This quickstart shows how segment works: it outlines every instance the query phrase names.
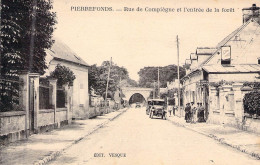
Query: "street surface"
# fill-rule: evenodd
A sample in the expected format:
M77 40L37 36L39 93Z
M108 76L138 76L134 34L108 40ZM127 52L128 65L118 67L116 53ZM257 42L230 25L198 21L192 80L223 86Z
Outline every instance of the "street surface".
M79 164L102 165L106 164L111 165L143 165L147 164L151 165L192 164L203 164L244 165L259 164L259 161L249 156L230 147L220 144L216 141L208 137L186 129L182 127L177 127L168 121L159 119L150 119L145 113L145 108L131 108L118 118L101 128L96 132L87 137L63 152L59 157L49 163L50 165L65 164Z

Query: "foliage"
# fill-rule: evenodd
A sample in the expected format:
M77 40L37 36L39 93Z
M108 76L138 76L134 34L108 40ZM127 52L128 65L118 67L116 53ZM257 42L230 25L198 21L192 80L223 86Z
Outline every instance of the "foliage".
M260 82L247 82L243 83L243 86L248 86L252 88L259 89L260 87Z
M18 81L10 80L0 79L0 112L13 111L18 111L23 109L19 106L19 83Z
M37 7L35 8L36 16L34 17L33 12L33 0L6 0L1 2L1 38L0 50L1 52L1 71L0 75L3 80L0 86L0 106L1 111L19 110L18 104L19 100L18 98L19 94L18 72L22 70L29 70L29 57L31 49L30 48L30 44L32 33L34 37L33 55L33 61L32 72L43 74L47 67L45 63L45 57L46 55L45 50L51 48L53 43L52 39L52 34L54 30L54 26L56 23L56 14L53 12L51 12L52 6L52 1L48 0L37 0ZM32 19L36 18L35 25L35 30L33 34L32 28Z
M76 77L75 76L73 72L74 71L71 71L68 67L60 65L61 64L58 64L53 72L50 73L50 77L53 78L57 79L57 85L61 87L63 85L68 83L71 87L73 84L73 82Z
M106 88L108 73L110 62L108 61L104 61L101 66L94 65L90 66L89 73L89 79L90 91L91 89L93 90L98 94L103 96L105 92ZM113 97L113 94L116 90L118 87L127 86L132 86L130 85L136 86L137 84L135 81L130 79L129 76L127 69L123 67L117 66L116 64L112 63L111 67L110 78L108 89L108 93L110 93ZM121 83L120 81L121 78Z
M222 80L218 82L210 82L209 84L210 86L219 87L225 85L231 85L235 82L231 81Z
M17 76L17 72L20 70L28 70L29 68L30 42L33 31L32 29L33 11L33 0L7 0L2 2L1 27L1 35L2 41L1 45L2 49L2 62L3 66L2 73L6 78ZM32 72L43 74L47 67L45 63L45 58L46 54L45 50L51 48L53 43L52 39L52 34L54 30L54 26L56 23L56 14L53 12L51 12L52 6L52 2L48 0L37 0L35 28L34 35L34 47L33 65Z
M141 69L140 70L138 73L140 78L139 79L139 84L142 88L143 87L153 88L154 84L153 83L158 81L158 67L145 67ZM172 81L177 78L178 73L177 72L177 66L175 65L167 65L169 66L159 67L159 71L160 87L166 87L167 85L167 81ZM181 67L180 68L180 78L182 78L185 74L185 69Z
M255 90L251 92L246 94L245 95L243 99L244 110L246 114L247 113L251 115L255 115L255 114L259 116L260 116L260 92Z

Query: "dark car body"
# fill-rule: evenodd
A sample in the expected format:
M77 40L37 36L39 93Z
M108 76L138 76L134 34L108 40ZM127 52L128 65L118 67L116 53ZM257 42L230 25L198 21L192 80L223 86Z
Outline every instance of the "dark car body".
M141 107L141 103L140 102L136 102L136 104L135 108L140 108Z

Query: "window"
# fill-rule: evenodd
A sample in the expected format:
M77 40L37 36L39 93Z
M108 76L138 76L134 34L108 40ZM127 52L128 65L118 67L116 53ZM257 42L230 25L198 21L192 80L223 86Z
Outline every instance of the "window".
M260 58L258 58L258 64L260 64Z
M223 65L227 64L231 64L231 47L229 46L223 46L221 49L221 63L222 65L225 64Z

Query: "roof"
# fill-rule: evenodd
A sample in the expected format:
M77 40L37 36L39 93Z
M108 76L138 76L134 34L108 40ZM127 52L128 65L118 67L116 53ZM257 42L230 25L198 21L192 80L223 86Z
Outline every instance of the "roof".
M191 64L191 60L190 59L186 59L185 62L185 64L189 64L190 65Z
M198 47L196 50L196 54L199 55L212 55L217 49L217 48L203 47Z
M246 8L241 9L243 10L259 10L260 8L255 5L257 4L252 4L252 7Z
M193 60L197 60L197 55L195 53L191 53L190 55L190 59Z
M238 65L227 66L219 65L205 65L201 68L204 70L209 73L260 73L260 65L258 64L242 64Z
M227 44L231 39L239 33L247 26L252 22L254 22L258 23L253 19L252 18L249 20L237 29L230 34L219 43L218 44L217 46L218 48L214 53L209 59L202 63L203 64L201 65L206 64L216 55L219 50L221 50L221 48Z
M210 73L216 73L214 72L222 73L220 72L238 73L236 72L247 73L253 72L255 73L260 71L257 69L258 70L248 67L251 66L249 65L254 66L258 64L247 64L248 66L243 65L243 66L247 68L240 68L242 65L238 65L230 67L224 66L217 66L207 65L210 60L214 57L221 48L221 47L226 45L231 39L239 33L248 25L252 22L257 22L252 18L249 20L234 31L231 33L220 42L217 44L216 49L212 49L213 54L203 62L197 67L193 69L181 79L185 78L194 72L195 72L202 69ZM250 71L250 68L251 69L253 70ZM258 66L256 67L258 68ZM249 70L247 70L248 68Z
M55 42L52 47L51 49L47 50L47 54L48 53L53 57L58 60L61 60L78 64L85 66L89 66L85 61L78 56L77 56L75 52L74 52L65 44L58 39L54 38Z
M223 46L236 35L238 34L236 33L238 33L248 25L251 21L250 19L249 21L248 21L244 24L238 28L226 37L220 42L217 44L217 46L219 49L222 45Z

